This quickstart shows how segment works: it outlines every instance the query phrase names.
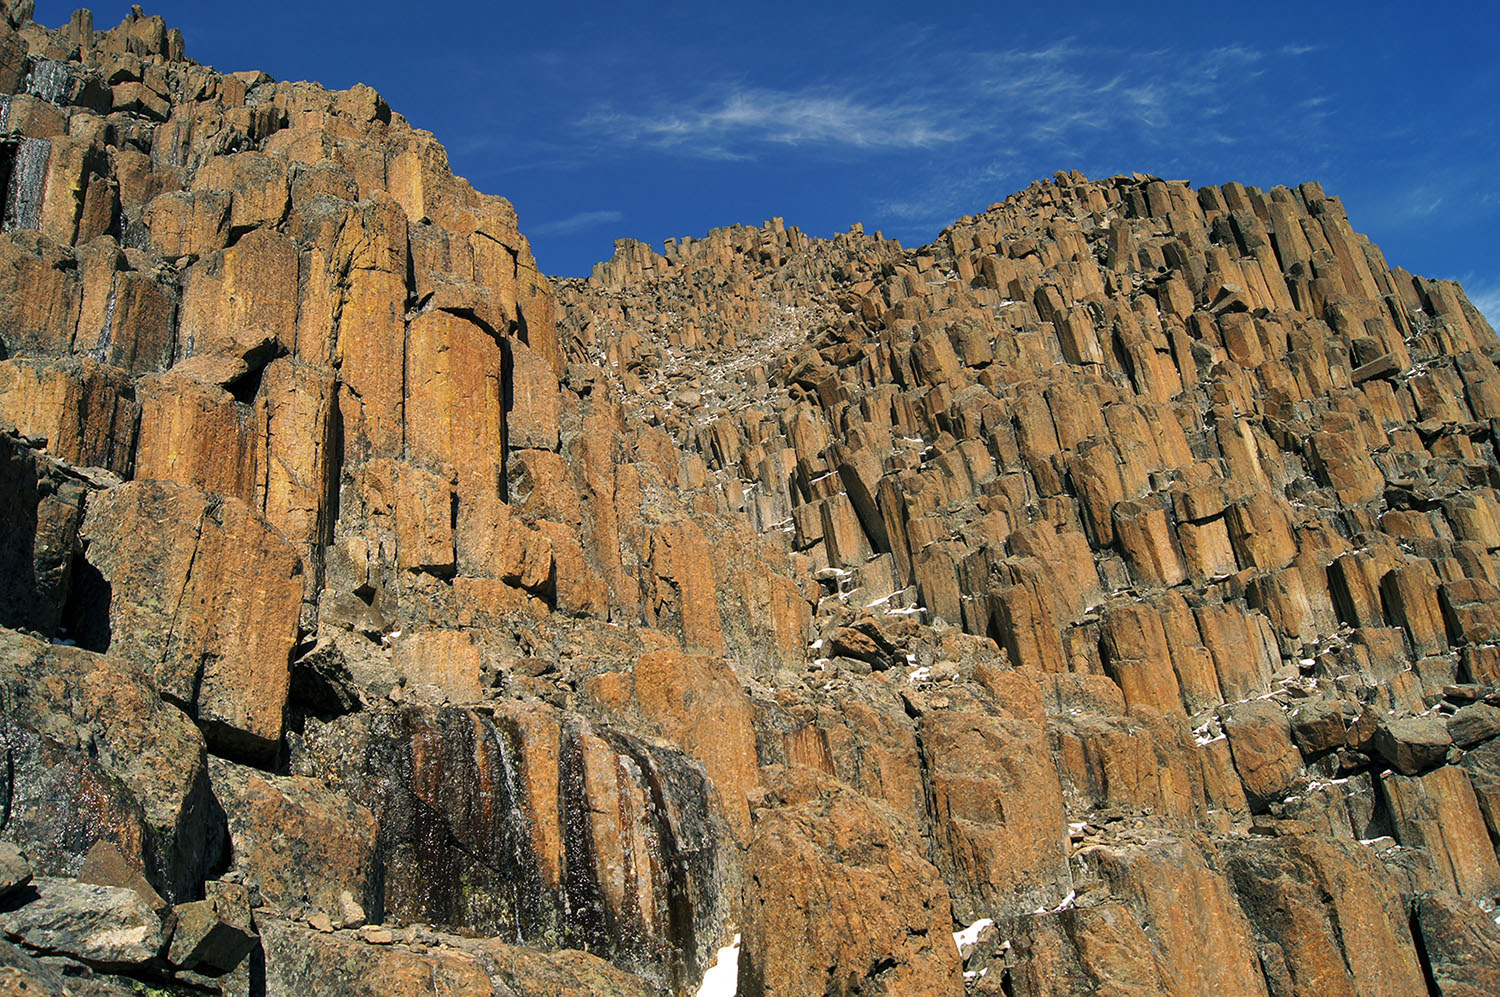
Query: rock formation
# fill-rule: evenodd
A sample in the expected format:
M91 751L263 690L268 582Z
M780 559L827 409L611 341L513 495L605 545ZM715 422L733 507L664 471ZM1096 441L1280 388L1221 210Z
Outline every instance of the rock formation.
M26 0L5 7L0 52L0 980L14 992L300 994L687 994L736 935L740 994L1480 994L1500 981L1500 559L1500 340L1457 285L1393 269L1316 183L1274 190L1062 172L954 225L915 252L860 229L818 240L776 221L650 247L626 240L586 281L542 276L510 204L451 175L443 148L364 86L341 92L195 64L179 33L139 11L105 31L83 10L58 30L35 24Z

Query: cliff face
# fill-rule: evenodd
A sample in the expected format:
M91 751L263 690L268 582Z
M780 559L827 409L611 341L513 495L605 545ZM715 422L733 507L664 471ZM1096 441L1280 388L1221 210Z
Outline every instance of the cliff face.
M1500 895L1500 456L1500 341L1457 286L1394 270L1315 183L1288 191L1058 173L912 251L861 231L815 240L777 221L652 248L628 241L586 281L541 276L510 205L451 176L443 149L363 86L344 93L193 64L179 34L137 12L105 32L85 12L49 31L12 2L0 35L0 476L0 972L41 992L130 993L131 981L229 993L689 993L735 933L741 994L1482 993L1500 983L1500 936L1487 913Z

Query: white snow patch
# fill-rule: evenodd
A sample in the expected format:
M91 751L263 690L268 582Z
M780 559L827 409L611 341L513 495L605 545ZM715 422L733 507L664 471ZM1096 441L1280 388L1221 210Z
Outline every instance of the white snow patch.
M963 930L953 933L954 943L961 953L965 947L971 947L977 944L980 934L988 927L993 926L995 922L989 918L980 918Z
M730 945L720 948L695 993L695 997L734 997L737 993L737 969L741 940L740 934L736 933Z
M927 666L922 666L912 671L908 677L908 681L913 683L927 681L931 675L931 669Z

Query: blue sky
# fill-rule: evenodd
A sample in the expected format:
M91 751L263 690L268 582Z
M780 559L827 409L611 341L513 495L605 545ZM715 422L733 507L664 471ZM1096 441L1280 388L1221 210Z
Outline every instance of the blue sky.
M931 240L943 226L1062 168L1092 176L1137 171L1206 184L1234 180L1266 187L1315 179L1343 199L1356 227L1374 237L1392 263L1426 275L1459 279L1497 326L1500 315L1500 15L1481 3L1389 3L1129 4L693 3L482 4L443 0L322 4L270 0L242 6L173 0L145 5L185 32L190 56L224 71L259 67L282 79L314 79L337 89L365 81L447 146L453 168L481 190L510 197L545 272L582 276L623 235L651 242L779 215L813 235L828 235L858 222L914 246ZM65 21L74 4L38 0L37 18L50 26ZM118 24L129 4L97 5L96 27Z

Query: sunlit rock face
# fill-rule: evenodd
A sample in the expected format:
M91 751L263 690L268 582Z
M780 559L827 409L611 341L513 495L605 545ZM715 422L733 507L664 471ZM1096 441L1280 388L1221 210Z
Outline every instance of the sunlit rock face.
M75 980L240 993L688 993L736 988L743 994L1484 993L1500 972L1492 908L1500 896L1500 501L1498 340L1458 286L1394 269L1315 182L1271 189L1059 172L910 250L860 229L818 240L777 219L650 247L624 239L587 281L540 275L511 205L452 176L443 147L362 85L343 92L196 65L179 33L137 11L105 31L84 11L48 30L19 2L0 23L0 941L0 973L43 993Z

